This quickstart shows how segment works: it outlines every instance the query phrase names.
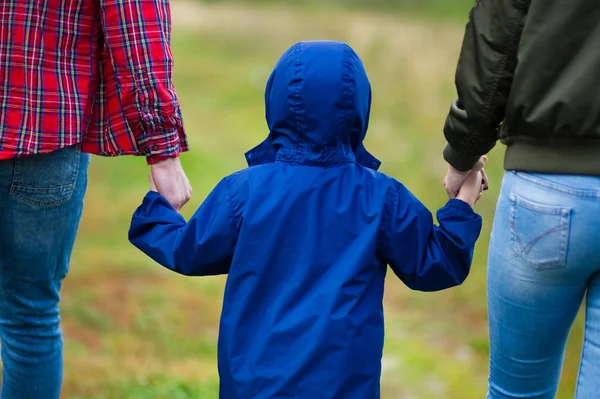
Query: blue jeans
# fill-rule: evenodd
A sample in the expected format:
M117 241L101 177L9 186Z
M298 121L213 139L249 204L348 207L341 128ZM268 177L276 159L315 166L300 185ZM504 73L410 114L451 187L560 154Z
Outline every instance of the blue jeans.
M600 398L600 177L560 175L541 175L507 172L503 181L490 243L487 286L490 335L490 374L488 399L506 399L510 398L547 399L554 398L558 387L568 334L586 293L586 315L585 338L581 361L576 397L580 399Z
M0 161L0 327L1 351L3 366L1 399L50 399L59 398L62 381L63 364L62 355L62 335L59 325L59 290L69 268L69 261L82 211L87 178L89 155L80 153L76 148L71 147L48 154L29 156Z

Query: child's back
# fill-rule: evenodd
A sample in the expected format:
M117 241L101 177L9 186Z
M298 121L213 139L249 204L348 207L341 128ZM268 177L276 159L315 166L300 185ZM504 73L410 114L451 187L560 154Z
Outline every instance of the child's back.
M265 142L247 154L250 167L222 180L187 225L159 194L150 192L134 216L130 236L133 243L164 266L187 275L229 274L224 299L219 341L219 365L222 399L279 398L345 398L368 399L379 397L380 363L384 336L382 298L387 264L411 289L438 290L460 284L468 274L473 246L481 228L481 219L463 201L453 200L437 214L441 227L434 226L430 212L398 182L375 171L380 163L361 146L367 129L370 104L370 87L360 59L346 44L328 42L299 43L284 54L266 86L267 119L271 133Z

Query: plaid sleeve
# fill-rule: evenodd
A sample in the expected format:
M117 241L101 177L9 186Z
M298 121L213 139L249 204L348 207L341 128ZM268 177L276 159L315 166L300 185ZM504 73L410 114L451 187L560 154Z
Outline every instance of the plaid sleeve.
M169 0L100 0L101 22L112 65L117 79L121 107L127 121L133 131L138 148L148 156L148 163L152 164L166 157L175 157L182 151L187 151L187 142L183 126L178 98L172 81L173 57L170 49L171 23Z

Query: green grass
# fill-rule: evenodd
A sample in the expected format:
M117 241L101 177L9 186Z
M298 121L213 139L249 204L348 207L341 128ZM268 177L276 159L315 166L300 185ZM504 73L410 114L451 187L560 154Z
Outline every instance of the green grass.
M462 23L455 22L440 23L397 15L288 8L232 5L191 6L174 2L173 52L176 58L175 77L192 151L181 158L194 188L194 197L183 213L188 217L221 178L245 166L243 153L267 136L262 99L266 77L282 52L294 42L307 39L334 39L347 41L362 55L373 85L374 103L366 146L383 161L382 171L402 180L432 211L443 205L446 199L441 183L446 167L440 156L444 141L440 131L449 105L454 95L453 74L462 35ZM216 341L224 278L188 279L168 272L145 258L126 241L129 219L148 188L145 160L131 157L114 159L93 158L90 173L90 181L84 215L69 276L64 285L62 310L65 335L65 398L217 398ZM486 248L502 171L502 150L500 146L490 155L489 173L493 186L476 209L484 216L484 232L477 247L472 275L462 287L437 294L412 293L393 277L388 280L386 294L387 331L382 384L382 398L437 398L460 399L483 398L486 387L488 350L485 305L485 272ZM559 399L572 397L579 353L581 319L568 352Z

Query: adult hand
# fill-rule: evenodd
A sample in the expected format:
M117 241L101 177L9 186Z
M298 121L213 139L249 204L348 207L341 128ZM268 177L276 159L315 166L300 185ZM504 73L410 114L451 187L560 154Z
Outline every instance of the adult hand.
M151 165L150 182L152 191L156 191L166 199L177 212L188 202L191 197L192 188L186 175L181 165L179 158L169 158Z
M449 198L450 199L456 198L460 188L463 184L471 172L472 171L460 171L449 164L448 170L443 183ZM479 169L482 173L483 187L484 191L488 189L488 184L489 184L487 175L483 169L479 167L480 160L474 167L473 169ZM485 162L487 162L487 157L485 157Z

